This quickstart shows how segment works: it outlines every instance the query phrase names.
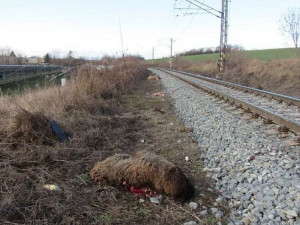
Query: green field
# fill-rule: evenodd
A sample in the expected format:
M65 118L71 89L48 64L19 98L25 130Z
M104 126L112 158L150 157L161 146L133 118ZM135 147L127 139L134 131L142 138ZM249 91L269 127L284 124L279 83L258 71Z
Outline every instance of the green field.
M282 48L280 49L275 49L255 50L251 50L243 51L245 55L246 56L250 58L257 59L264 61L267 61L275 59L282 59L287 58L300 57L300 49L290 48ZM217 53L213 54L205 54L201 55L185 56L179 58L181 58L186 60L195 62L200 61L214 60L218 60L219 55L220 54ZM168 62L169 58L162 58L160 59L154 59L155 63ZM150 59L149 62L151 61Z

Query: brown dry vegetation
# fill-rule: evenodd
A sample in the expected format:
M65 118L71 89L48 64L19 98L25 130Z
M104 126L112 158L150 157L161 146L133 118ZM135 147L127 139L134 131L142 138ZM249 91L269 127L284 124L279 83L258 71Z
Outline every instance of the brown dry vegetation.
M79 224L90 223L94 215L85 215L93 205L101 205L101 200L96 200L101 196L88 185L88 177L86 173L96 161L104 158L105 156L122 150L119 147L136 138L127 136L128 131L137 123L134 117L128 118L119 116L116 104L121 95L127 91L129 87L143 78L145 70L141 63L132 59L128 59L125 64L116 62L113 69L106 71L99 71L93 65L88 65L81 68L73 79L64 87L52 87L46 90L29 91L20 97L0 97L0 223L11 222L30 224L51 224L72 223ZM69 145L60 143L50 128L50 120L56 120L71 137ZM46 191L42 186L46 184L56 184L64 191L58 194Z
M145 75L145 69L141 63L133 59L127 59L125 64L117 62L112 70L100 71L91 65L83 66L65 87L52 87L45 90L28 91L21 96L0 97L0 224L181 224L186 221L197 220L195 212L191 211L187 205L178 205L170 198L164 197L160 205L151 204L148 200L141 204L138 197L125 190L116 189L112 187L96 185L88 175L95 163L117 153L130 154L137 150L146 150L165 157L183 170L195 185L197 194L193 200L199 203L200 207L205 206L211 206L217 195L212 189L213 184L201 171L201 159L199 155L197 145L189 138L189 134L181 128L179 132L180 121L174 114L168 100L160 97L153 97L146 92L162 91L158 81L147 81ZM50 120L55 120L71 138L70 143L61 143L49 127ZM213 215L209 214L200 220L200 224L214 224L218 222ZM49 191L42 187L46 184L56 184L62 191ZM187 163L183 158L188 155L192 161ZM228 212L225 205L220 205L224 213ZM145 140L142 144L141 139Z
M255 59L249 60L239 52L236 52L229 57L228 66L228 71L224 75L224 80L226 80L244 85L275 92L300 98L300 58L296 57L291 59L278 59L266 62Z
M228 54L228 64L227 70L223 77L224 80L236 83L243 85L288 95L300 98L300 58L296 56L296 57L289 59L277 59L269 61L261 61L257 59L253 59L247 58L241 51L236 51ZM211 77L215 77L218 72L216 61L204 61L198 62L184 61L183 59L179 59L175 67L182 70L198 73ZM166 67L169 65L161 65Z

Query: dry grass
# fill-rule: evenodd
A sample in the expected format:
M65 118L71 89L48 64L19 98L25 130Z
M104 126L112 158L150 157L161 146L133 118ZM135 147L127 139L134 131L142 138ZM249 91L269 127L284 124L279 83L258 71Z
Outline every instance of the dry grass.
M118 98L127 91L131 84L140 80L144 70L142 65L131 59L124 66L122 62L115 62L114 67L109 70L98 70L94 65L88 65L81 67L73 79L70 80L65 87L56 86L43 90L28 91L21 96L0 98L0 140L12 144L20 144L20 135L25 137L24 143L37 143L36 141L32 142L28 141L28 136L44 137L42 129L49 130L49 124L47 125L45 121L54 120L58 121L66 131L70 133L74 139L82 139L82 133L78 137L76 133L80 128L82 121L88 123L93 121L91 115L102 116L114 114L114 100ZM31 135L26 133L31 131ZM89 120L85 121L88 116Z
M58 139L52 129L50 120L43 115L43 114L39 112L31 113L21 108L17 112L13 119L14 120L10 128L9 127L10 133L8 139L15 143L21 144L52 145L59 140Z
M128 59L124 66L123 62L114 62L113 69L98 70L92 65L87 65L81 68L65 87L51 87L45 90L28 91L21 96L0 97L0 223L43 224L90 224L97 216L97 212L103 210L106 206L98 206L104 199L108 201L111 196L110 192L105 192L104 197L95 191L87 174L96 161L122 150L120 147L137 138L126 134L138 124L134 117L120 117L117 105L121 96L128 91L130 87L145 77L145 70L141 62L133 59ZM60 125L71 137L71 142L67 144L61 144L50 128L50 120L56 120ZM63 192L49 192L42 187L46 184L57 184ZM132 150L129 145L128 152Z
M254 59L250 60L243 56L236 55L231 57L233 61L229 61L228 70L224 75L224 79L233 82L248 86L275 92L300 98L300 93L299 89L300 85L300 58L284 59L278 59L267 62L262 61Z

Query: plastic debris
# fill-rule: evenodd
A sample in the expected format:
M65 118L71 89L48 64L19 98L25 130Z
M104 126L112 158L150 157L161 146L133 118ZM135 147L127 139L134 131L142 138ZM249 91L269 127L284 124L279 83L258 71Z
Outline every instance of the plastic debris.
M158 195L157 197L152 197L148 198L150 199L150 202L157 204L159 204L161 199L162 199L162 195Z
M198 223L194 221L188 221L190 222L186 222L182 225L196 225Z
M152 203L159 204L160 202L158 198L156 197L150 197L150 202Z
M189 162L187 161L189 161L189 157L187 156L185 157L185 161Z
M51 191L61 191L61 189L55 184L47 184L43 186L43 188L48 190Z
M52 120L51 123L52 128L57 135L63 142L67 142L69 141L69 137L65 134L56 122L57 121Z

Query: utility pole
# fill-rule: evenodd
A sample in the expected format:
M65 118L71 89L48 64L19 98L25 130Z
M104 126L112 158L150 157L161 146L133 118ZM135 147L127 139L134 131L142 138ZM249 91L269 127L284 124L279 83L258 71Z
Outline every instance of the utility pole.
M231 0L221 0L222 2L222 10L220 11L211 7L208 5L203 3L198 0L185 0L186 2L190 4L190 6L186 8L175 8L173 9L184 10L190 10L193 12L187 15L199 14L196 10L201 10L216 17L221 19L221 26L220 39L219 54L218 67L219 73L217 77L217 78L222 79L222 74L225 72L226 62L227 38L228 36L228 2ZM190 7L192 4L193 8Z
M154 46L152 49L152 64L154 64Z
M170 50L171 50L170 54L170 58L169 62L170 64L170 69L172 69L172 59L173 61L172 57L173 45L173 40L171 37L170 42L171 40L171 44L170 48L171 46Z
M225 71L226 59L227 41L228 33L228 0L222 0L222 6L221 25L220 41L219 58L220 56L218 64L219 70L219 74L218 78L221 79L222 79L222 75Z
M172 38L170 39L171 43L171 52L170 56L172 59L172 52L173 48L172 50L173 46L173 39Z
M123 37L122 33L121 20L119 15L119 20L120 34L121 47L122 53L122 57L125 65L124 49L123 46Z

